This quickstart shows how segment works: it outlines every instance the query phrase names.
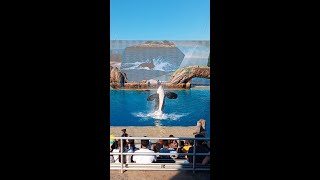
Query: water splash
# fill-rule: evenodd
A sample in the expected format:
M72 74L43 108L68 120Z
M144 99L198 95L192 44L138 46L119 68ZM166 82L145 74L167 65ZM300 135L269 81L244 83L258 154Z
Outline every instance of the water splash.
M174 113L168 114L164 113L160 115L156 115L154 112L148 113L139 112L137 113L132 113L133 116L141 118L143 120L155 119L156 120L177 120L181 118L182 117L189 115L189 113L184 113L178 114Z
M160 58L155 58L154 57L153 62L155 66L153 69L149 69L148 67L139 67L140 63L141 64L146 62L140 62L128 63L124 63L122 64L123 70L141 69L150 70L167 71L173 71L179 67L176 67L172 64L168 62L165 61L167 60ZM151 62L148 58L146 61L147 62Z
M135 69L139 69L138 66L143 63L145 62L135 62L133 63L123 63L122 66L123 71L124 70Z
M174 67L171 63L167 62L164 62L166 61L160 58L156 58L158 59L154 59L154 66L155 64L154 70L165 71L172 71L176 69L176 67Z
M162 124L159 120L155 120L155 122L154 120L155 126L162 126Z

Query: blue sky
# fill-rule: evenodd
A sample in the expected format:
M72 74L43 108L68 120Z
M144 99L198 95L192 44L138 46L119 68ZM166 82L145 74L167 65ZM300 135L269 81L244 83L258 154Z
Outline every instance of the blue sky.
M210 40L210 0L111 0L110 3L110 39L113 40Z

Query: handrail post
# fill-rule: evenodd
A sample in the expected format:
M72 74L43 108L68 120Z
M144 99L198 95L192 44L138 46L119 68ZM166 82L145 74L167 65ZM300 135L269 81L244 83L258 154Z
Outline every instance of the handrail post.
M123 173L123 141L124 140L120 139L121 143L120 150L121 154L120 158L121 156L121 173Z
M193 155L193 173L195 173L195 163L196 159L195 161L196 157L195 159L196 151L196 141L194 138L194 142Z

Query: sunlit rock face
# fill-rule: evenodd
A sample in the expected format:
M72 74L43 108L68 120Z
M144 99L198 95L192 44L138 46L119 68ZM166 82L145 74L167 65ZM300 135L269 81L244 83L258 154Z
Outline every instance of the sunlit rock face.
M110 66L110 83L119 83L121 82L121 78L123 78L125 83L128 82L127 77L128 76L124 73L120 71L119 71L117 67L114 67Z
M178 48L177 48L173 42L165 41L148 41L143 44L132 46L125 48L123 53L121 66L120 70L126 73L129 81L139 81L144 80L155 79L160 76L173 72L180 67L180 65L184 58L184 53Z
M189 82L194 78L205 78L210 79L210 67L204 66L190 66L182 68L174 72L170 78L170 82L174 84L184 83L188 83Z

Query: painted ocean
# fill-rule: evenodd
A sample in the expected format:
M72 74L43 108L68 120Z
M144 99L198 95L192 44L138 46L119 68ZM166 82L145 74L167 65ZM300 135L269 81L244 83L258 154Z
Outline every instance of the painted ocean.
M179 95L177 99L170 99L166 98L165 101L164 114L160 117L154 117L154 101L147 101L147 97L157 92L155 90L146 91L140 90L110 90L110 125L113 126L195 126L199 119L205 119L206 121L207 135L210 135L210 89L191 89L189 90L164 90L174 92Z

